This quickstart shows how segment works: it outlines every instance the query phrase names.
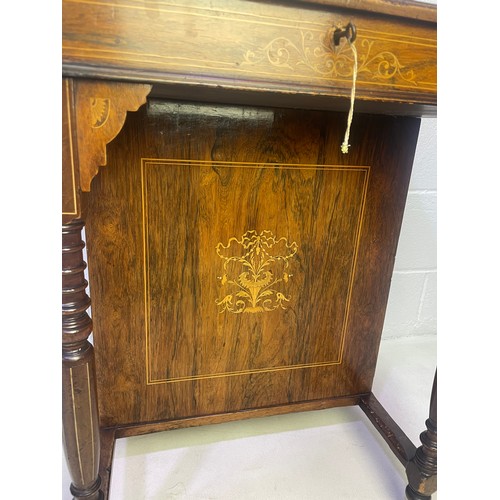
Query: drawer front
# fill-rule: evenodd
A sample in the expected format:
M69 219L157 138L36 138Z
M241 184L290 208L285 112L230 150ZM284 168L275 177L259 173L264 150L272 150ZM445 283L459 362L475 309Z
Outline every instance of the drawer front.
M356 46L358 54L357 98L361 100L413 103L432 106L436 104L436 23L381 14L308 4L300 7L239 0L198 1L146 2L135 0L106 1L64 0L63 5L63 66L66 74L91 77L98 76L172 84L187 84L245 90L264 90L285 94L348 97L351 91L353 71L353 52L344 38L334 52L330 43L332 27L352 21L357 28Z

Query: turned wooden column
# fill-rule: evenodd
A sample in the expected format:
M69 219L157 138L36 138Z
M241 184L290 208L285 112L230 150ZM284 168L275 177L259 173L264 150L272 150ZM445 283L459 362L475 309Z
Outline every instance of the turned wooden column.
M101 481L98 474L100 447L93 345L87 340L92 331L92 322L87 312L91 302L86 292L87 283L84 277L85 263L83 257L84 244L81 235L84 224L80 219L62 225L62 395L63 417L63 441L68 467L72 480L70 490L75 499L98 500L104 498L99 489Z
M406 495L409 500L430 500L432 495L437 489L437 372L436 372L432 389L429 417L426 421L427 430L420 435L422 445L417 449L415 454L406 467L406 471L409 483L406 489Z

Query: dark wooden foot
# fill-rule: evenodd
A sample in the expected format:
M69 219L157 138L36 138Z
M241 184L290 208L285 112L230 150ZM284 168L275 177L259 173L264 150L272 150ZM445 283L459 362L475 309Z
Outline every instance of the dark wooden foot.
M90 305L90 300L86 293L87 282L84 278L85 264L82 251L84 246L81 236L81 231L84 225L82 221L75 221L62 226L62 399L63 421L63 443L70 475L72 479L70 490L75 499L99 500L103 498L100 488L101 481L98 474L100 446L93 346L87 341L92 329L92 322L86 311Z
M406 498L409 500L431 500L432 496L422 495L416 492L408 485L406 488L405 492L406 494Z
M427 430L420 435L422 445L417 449L415 454L406 467L406 471L409 483L406 489L406 495L408 500L430 500L432 495L437 489L437 372L436 372L433 385L431 397L429 417L426 422Z

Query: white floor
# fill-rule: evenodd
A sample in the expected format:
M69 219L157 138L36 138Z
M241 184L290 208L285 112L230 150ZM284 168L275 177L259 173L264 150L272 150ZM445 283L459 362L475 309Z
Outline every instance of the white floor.
M116 443L111 484L110 500L321 500L403 500L406 481L404 469L358 407L348 407L257 419L160 433L121 439ZM415 444L420 445L419 434L424 430L436 362L436 338L432 336L389 340L382 341L373 391L381 403ZM70 499L67 473L63 465L63 500Z

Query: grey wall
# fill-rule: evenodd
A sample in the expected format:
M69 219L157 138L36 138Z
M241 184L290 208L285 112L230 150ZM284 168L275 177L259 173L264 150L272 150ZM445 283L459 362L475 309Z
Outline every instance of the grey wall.
M437 246L436 241L437 217L437 118L424 118L422 120L409 190L396 258L395 266L383 332L383 338L436 334L437 264Z

